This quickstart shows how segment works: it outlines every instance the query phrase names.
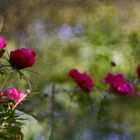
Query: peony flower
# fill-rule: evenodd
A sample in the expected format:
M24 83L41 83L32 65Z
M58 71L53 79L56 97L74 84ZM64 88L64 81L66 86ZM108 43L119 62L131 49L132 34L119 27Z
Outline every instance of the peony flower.
M84 72L84 73L79 72L77 69L74 69L70 70L71 71L67 74L83 89L83 90L87 91L91 91L94 85L94 83L92 79Z
M136 69L136 71L139 78L140 76L140 65L139 63Z
M30 66L34 65L35 61L35 52L30 50L31 49L25 48L19 48L21 49L17 49L15 50L10 52L10 62L12 65L14 67L18 69L24 69L22 68L32 67Z
M5 39L1 36L0 37L0 59L2 57L4 52L5 52L6 44L6 43Z
M15 88L9 88L0 93L0 95L1 97L13 99L16 103L25 95L23 92L19 91Z
M123 94L128 94L132 92L132 88L130 84L125 81L124 76L123 74L118 74L108 73L106 77L104 78L104 82L108 83L110 85L109 90L111 92L113 92Z
M114 74L110 72L111 73L108 73L104 80L106 83L113 84L114 83L115 84L118 80L118 82L123 81L124 81L124 75L122 74Z

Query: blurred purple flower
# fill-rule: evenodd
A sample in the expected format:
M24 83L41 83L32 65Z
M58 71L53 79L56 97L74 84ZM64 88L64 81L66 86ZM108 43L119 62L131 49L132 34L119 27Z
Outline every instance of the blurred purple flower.
M81 25L77 25L77 26L73 28L73 31L76 36L81 36L82 35L84 31L82 26Z
M44 45L47 41L48 35L46 30L46 26L45 22L42 21L39 21L35 22L36 23L30 25L28 28L28 32L31 44L33 45L31 46L39 47L44 46Z
M34 25L34 29L37 30L44 30L46 25L45 24L44 22L40 21L36 22Z
M86 128L85 128L82 134L82 136L83 140L90 139L92 138L92 131L90 129Z
M58 34L58 38L63 41L68 41L72 36L73 38L73 34L74 35L71 27L67 25L64 25L59 29Z
M111 134L108 139L109 140L132 140L132 138L130 134L119 135L117 134Z
M34 139L35 140L46 140L44 136L38 135L39 136L35 136Z

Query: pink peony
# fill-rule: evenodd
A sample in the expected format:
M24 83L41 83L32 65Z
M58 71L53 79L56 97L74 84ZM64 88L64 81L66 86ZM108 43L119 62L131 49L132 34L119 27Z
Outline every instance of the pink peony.
M14 50L16 51L11 51L10 54L10 62L13 66L14 67L18 69L24 69L22 68L32 67L30 66L34 65L35 61L35 52L34 52L27 48L22 48L18 49Z
M125 81L124 76L125 75L119 74L108 73L104 80L104 82L108 83L110 85L109 90L111 92L113 92L123 94L128 94L132 92L132 88L130 84Z
M4 52L5 52L6 44L6 43L5 39L1 36L0 37L0 59L2 57Z
M8 89L0 93L0 95L1 97L13 99L16 103L25 95L23 92L19 91L15 88L8 88Z
M83 89L83 90L87 91L91 91L94 85L94 83L92 79L84 72L84 73L79 72L77 69L74 69L70 70L71 71L67 74Z
M118 82L123 81L124 81L124 77L123 74L114 74L110 72L111 73L108 73L104 80L106 83L113 84L114 83L115 84L118 80Z

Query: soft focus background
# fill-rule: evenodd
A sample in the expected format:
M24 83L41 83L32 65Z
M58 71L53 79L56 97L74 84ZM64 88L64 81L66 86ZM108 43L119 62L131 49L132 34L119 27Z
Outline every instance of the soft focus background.
M76 68L82 71L87 71L93 78L95 83L102 88L106 87L102 80L108 71L118 72L123 73L132 78L136 78L136 66L140 61L140 0L0 0L0 14L4 19L4 24L1 33L8 42L8 51L14 48L29 47L37 53L37 61L31 72L25 72L29 75L32 82L33 90L33 94L25 101L24 106L19 109L26 113L25 115L29 120L25 122L26 126L22 129L25 135L25 140L140 140L140 100L136 98L130 99L126 97L120 98L120 97L106 103L106 108L104 112L104 118L102 121L95 115L96 106L92 109L84 104L84 107L77 102L72 100L70 91L75 85L67 74L71 68ZM102 96L102 92L94 91L90 93L93 99ZM22 85L15 77L14 82L15 86L19 86L23 88L27 85L24 81ZM116 66L112 69L111 62L115 62Z

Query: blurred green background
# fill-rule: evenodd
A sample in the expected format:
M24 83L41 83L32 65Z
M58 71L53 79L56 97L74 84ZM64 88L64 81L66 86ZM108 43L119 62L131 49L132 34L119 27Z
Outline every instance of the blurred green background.
M25 102L23 107L19 107L22 111L28 113L24 115L30 120L27 124L23 131L25 135L25 140L140 140L139 130L140 132L140 111L139 113L140 101L138 98L130 99L126 97L114 98L106 103L106 108L104 112L104 120L99 120L95 113L97 98L103 96L102 92L94 90L90 93L95 103L94 109L92 109L88 106L81 107L77 101L73 101L70 97L71 93L70 91L75 85L67 74L71 68L76 68L82 71L87 71L97 85L105 89L106 87L102 81L108 71L123 73L134 79L136 78L136 74L135 70L138 63L140 63L140 0L23 0L0 0L0 14L4 19L4 24L1 33L8 42L8 50L15 48L28 47L35 51L37 55L36 60L36 65L33 67L32 72L25 72L31 78L33 89L33 93ZM22 88L26 86L25 81L21 84L18 80L14 80L13 84ZM116 66L112 68L111 66L111 62L115 62ZM53 89L55 94L53 99Z

